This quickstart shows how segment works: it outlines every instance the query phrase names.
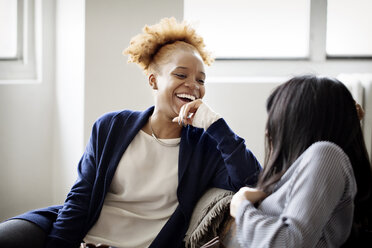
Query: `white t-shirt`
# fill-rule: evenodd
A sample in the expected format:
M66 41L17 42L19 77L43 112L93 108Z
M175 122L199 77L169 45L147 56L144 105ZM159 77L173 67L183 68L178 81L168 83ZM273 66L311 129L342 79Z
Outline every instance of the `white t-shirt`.
M178 164L179 146L169 147L159 144L153 137L141 130L135 137L123 155L115 173L109 190L106 196L102 210L99 218L95 224L90 230L84 239L85 243L105 244L117 247L126 247L131 248L148 247L155 238L174 211L178 205L176 190L178 185ZM174 144L179 143L180 138L173 139L160 139L164 142Z

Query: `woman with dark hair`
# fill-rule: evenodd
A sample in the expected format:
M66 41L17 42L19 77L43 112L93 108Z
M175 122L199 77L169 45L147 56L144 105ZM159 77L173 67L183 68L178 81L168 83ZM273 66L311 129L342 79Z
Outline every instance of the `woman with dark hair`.
M255 189L245 187L235 194L231 203L231 214L235 219L237 227L237 239L242 247L340 247L368 241L369 218L371 209L371 187L372 179L370 165L363 138L356 104L347 88L338 80L324 77L310 76L300 76L293 78L276 88L267 101L268 119L266 129L266 154L265 165Z

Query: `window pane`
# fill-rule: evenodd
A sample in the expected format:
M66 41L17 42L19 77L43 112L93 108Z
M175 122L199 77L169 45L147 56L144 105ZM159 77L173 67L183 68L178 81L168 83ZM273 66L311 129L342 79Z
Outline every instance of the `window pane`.
M0 0L0 58L15 58L17 55L17 0Z
M212 51L216 57L223 58L290 58L307 57L309 50L310 1L310 0L228 0L184 0L184 19L196 24L198 31L204 38L208 49Z
M372 56L372 0L328 0L327 34L327 42L326 49L328 55L341 56Z

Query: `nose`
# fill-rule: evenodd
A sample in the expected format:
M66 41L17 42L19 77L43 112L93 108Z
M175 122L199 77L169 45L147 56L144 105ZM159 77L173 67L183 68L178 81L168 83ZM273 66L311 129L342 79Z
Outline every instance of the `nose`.
M186 82L185 81L185 86L189 87L191 89L195 89L199 90L200 88L200 86L198 82L194 80L190 80Z

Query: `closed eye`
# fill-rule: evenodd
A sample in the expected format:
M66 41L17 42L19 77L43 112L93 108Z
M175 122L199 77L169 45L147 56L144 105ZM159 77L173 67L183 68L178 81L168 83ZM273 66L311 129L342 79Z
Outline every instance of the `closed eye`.
M175 73L174 75L179 78L184 79L187 77L186 75L182 74Z

